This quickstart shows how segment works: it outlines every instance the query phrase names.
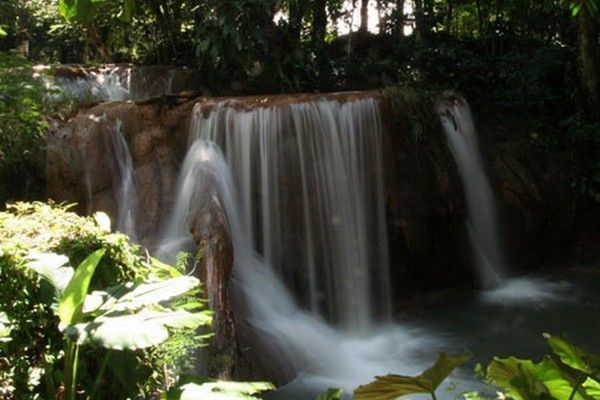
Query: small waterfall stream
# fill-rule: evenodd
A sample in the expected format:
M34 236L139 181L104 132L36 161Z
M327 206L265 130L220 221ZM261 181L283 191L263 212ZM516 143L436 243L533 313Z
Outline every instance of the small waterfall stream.
M126 234L135 241L137 237L136 221L137 213L136 211L138 199L134 176L134 168L132 159L128 144L123 134L123 121L117 118L105 133L104 138L104 146L107 154L111 155L108 167L112 169L113 183L113 191L117 207L116 224L115 229ZM86 196L88 213L90 212L93 201L94 194L92 190L88 167L86 162L84 162ZM97 122L100 123L106 121L106 115L98 118ZM85 152L81 155L85 161L86 156Z
M134 172L132 159L127 142L123 134L123 123L118 118L115 122L114 133L111 137L111 145L115 160L117 172L119 178L118 199L119 208L118 213L118 222L117 229L126 234L134 240L137 238L136 225L136 207L138 198L134 180Z
M60 77L56 79L56 85L68 96L77 100L90 101L121 101L130 99L131 91L132 69L114 66L100 68L96 70L81 71L81 76L73 77Z
M466 197L469 217L467 222L471 238L471 242L479 269L480 279L485 289L492 289L501 286L505 280L505 264L503 250L498 230L497 215L493 192L485 170L477 141L475 125L468 104L461 100L456 100L449 104L445 103L439 106L442 124L461 177Z

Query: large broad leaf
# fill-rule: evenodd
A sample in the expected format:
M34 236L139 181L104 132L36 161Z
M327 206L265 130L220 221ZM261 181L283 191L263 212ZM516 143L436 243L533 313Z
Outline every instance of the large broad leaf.
M112 292L116 295L109 299L106 303L101 306L101 309L107 311L133 311L149 305L160 303L181 295L199 286L200 284L199 280L193 277L187 276L182 276L170 279L154 283L146 284L141 284L132 288L124 294L120 295L117 293L124 293L124 288L114 288Z
M589 378L587 378L585 382L582 384L583 388L590 397L594 399L600 399L600 383L597 381L593 379Z
M398 375L388 375L384 377L377 377L375 381L360 387L355 390L354 395L354 400L392 400L405 395L423 393L433 393L450 373L455 369L466 362L469 358L468 356L456 357L451 357L441 352L435 364L420 375L414 377Z
M546 334L544 335L553 351L565 365L589 375L600 369L600 356L594 355L583 350L573 345L564 339L562 338Z
M65 330L66 334L75 340L79 344L94 343L106 348L118 350L132 350L141 349L157 345L165 341L169 336L168 328L195 328L201 325L209 325L212 320L208 312L198 313L191 313L184 311L173 311L161 312L149 310L144 310L136 314L111 317L99 317L88 323L82 323L70 326Z
M59 13L67 20L72 22L77 21L86 24L92 22L94 18L99 6L107 0L59 0Z
M33 270L37 273L55 289L57 299L60 297L73 277L74 271L72 267L66 265L70 260L65 256L52 253L30 253L27 267Z
M100 249L88 256L77 268L74 273L72 278L65 289L61 297L58 308L58 314L62 324L71 325L81 321L83 305L88 291L90 282L97 266L99 262L106 252L106 249Z
M259 400L252 395L276 389L272 384L264 382L236 382L218 381L216 382L205 383L200 385L192 383L181 386L181 394L179 398L181 400Z
M573 391L573 385L567 380L563 376L560 369L552 359L548 357L541 362L536 364L529 360L523 360L513 357L503 359L495 358L488 367L487 373L487 377L490 383L501 388L515 400L528 400L569 399ZM586 396L576 392L573 397L574 400L580 400L587 399Z

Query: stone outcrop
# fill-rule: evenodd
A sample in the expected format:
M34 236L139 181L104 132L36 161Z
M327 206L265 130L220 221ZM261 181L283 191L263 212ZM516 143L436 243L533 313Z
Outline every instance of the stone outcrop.
M109 143L115 132L117 121L121 121L121 130L131 153L138 197L137 209L144 218L139 221L138 238L144 245L151 246L156 238L160 224L166 217L171 204L180 162L186 150L189 120L192 105L189 101L181 105L157 102L145 104L125 103L104 103L79 114L68 124L50 138L47 148L47 193L49 198L61 202L77 203L79 212L105 211L115 219L117 215L117 203L118 176L115 172L115 157Z

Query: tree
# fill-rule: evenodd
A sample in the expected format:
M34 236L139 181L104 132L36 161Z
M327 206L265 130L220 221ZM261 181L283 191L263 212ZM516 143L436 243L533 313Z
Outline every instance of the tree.
M578 59L580 76L582 89L584 97L585 113L588 119L592 121L600 121L600 76L598 60L598 0L578 0L571 3L571 8L574 14L578 19L578 49L579 55Z

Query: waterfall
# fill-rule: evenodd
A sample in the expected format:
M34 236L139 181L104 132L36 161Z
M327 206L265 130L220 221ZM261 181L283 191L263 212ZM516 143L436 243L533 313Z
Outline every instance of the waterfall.
M121 120L117 119L115 123L109 146L110 146L115 157L115 163L118 180L117 190L118 204L119 205L117 229L135 240L137 236L135 215L136 217L137 192L135 187L133 163L127 142L123 135L122 128L123 124Z
M191 203L195 192L209 182L212 187L216 186L220 201L223 205L229 221L229 228L234 247L234 291L243 294L247 303L248 322L269 345L269 355L261 354L274 362L281 360L281 368L290 368L299 376L289 385L293 387L310 388L318 392L328 387L341 387L350 391L360 383L369 382L374 376L394 371L417 373L423 366L414 360L416 349L433 346L433 342L422 332L399 326L381 325L358 336L335 329L314 313L302 310L277 273L278 269L268 262L268 256L259 254L255 246L257 239L246 222L253 219L244 214L248 205L242 201L244 194L235 182L235 170L231 168L232 161L243 163L249 159L224 156L219 147L203 136L211 129L228 125L232 132L240 132L239 143L251 144L252 140L245 142L253 133L260 136L259 121L252 120L268 110L242 111L223 104L206 117L197 109L194 126L198 134L193 137L180 173L175 205L165 232L161 250L174 252L191 244L186 221L189 208L201 206ZM343 114L348 117L351 111L369 113L376 109L374 102L360 101ZM323 108L331 110L345 105L325 104L304 105L313 108L313 114ZM236 131L239 125L230 123L235 120L245 121L248 131ZM281 210L281 205L271 205L268 211ZM257 175L261 170L258 160L255 168ZM316 171L306 171L305 180ZM317 268L315 274L327 272ZM333 134L320 130L318 134ZM285 391L281 398L289 399ZM319 223L329 222L323 218ZM274 136L278 131L270 131ZM348 150L352 146L346 142ZM255 157L265 157L259 153ZM252 204L262 205L261 201Z
M135 184L133 163L127 142L123 134L123 121L117 118L105 133L104 138L105 153L114 156L109 160L109 166L113 171L113 191L115 199L115 203L118 207L116 217L116 230L126 234L135 241L137 237L136 222L136 210L138 198ZM87 211L91 214L94 194L93 192L89 169L85 160L86 156L85 151L82 155L84 159L84 177L86 189ZM106 116L104 115L97 119L97 124L106 121Z
M235 101L217 103L209 113L201 104L195 108L192 137L217 143L223 150L234 181L241 194L241 217L246 225L249 245L258 252L312 312L326 316L351 331L366 329L376 318L384 318L389 314L390 302L388 275L388 256L383 187L382 144L382 126L377 99L367 98L345 102L330 100L276 104L271 106L242 109Z
M79 101L121 101L131 99L132 69L114 66L100 68L96 70L80 70L80 76L73 77L69 76L56 78L56 84L66 95Z
M440 104L438 108L441 114L441 121L460 174L464 189L468 208L468 226L472 245L476 258L482 284L487 289L491 289L501 286L505 279L505 266L503 250L499 234L496 208L492 189L488 178L485 172L483 162L477 142L476 131L470 108L464 101L456 100L451 103Z

